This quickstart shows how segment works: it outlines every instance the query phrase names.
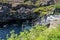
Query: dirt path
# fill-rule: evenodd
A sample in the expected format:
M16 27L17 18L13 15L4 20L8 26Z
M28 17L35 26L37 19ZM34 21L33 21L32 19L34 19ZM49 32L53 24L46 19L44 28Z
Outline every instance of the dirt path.
M50 24L50 28L56 28L59 24L60 26L60 19L56 19L58 20L51 21Z

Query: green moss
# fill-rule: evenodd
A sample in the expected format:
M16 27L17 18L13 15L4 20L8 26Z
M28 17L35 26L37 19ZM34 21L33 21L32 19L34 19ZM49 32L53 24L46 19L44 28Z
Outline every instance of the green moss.
M51 6L45 6L47 7L42 6L44 7L39 7L34 10L33 12L40 12L40 16L44 16L46 13L47 15L51 13L48 13L53 11L53 9L55 9L54 5L49 5Z

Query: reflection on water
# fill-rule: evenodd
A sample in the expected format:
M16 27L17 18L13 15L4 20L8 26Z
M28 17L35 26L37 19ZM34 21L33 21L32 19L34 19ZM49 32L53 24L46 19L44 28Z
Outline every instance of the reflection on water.
M22 26L25 28L23 29L27 29L27 30L31 28L31 26L29 25L23 25L13 24L11 25L5 25L4 28L0 28L0 38L2 38L6 40L6 34L10 34L10 31L15 30L15 33L19 34L22 30ZM28 29L28 27L29 27L29 28Z

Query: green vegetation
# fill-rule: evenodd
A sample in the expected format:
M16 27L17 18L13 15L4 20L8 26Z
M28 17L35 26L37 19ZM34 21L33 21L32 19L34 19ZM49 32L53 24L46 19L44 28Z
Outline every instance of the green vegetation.
M57 9L60 9L60 4L55 4L55 8Z
M2 0L4 4L5 2L6 4L7 0Z
M47 28L46 26L34 25L36 26L32 27L33 28L29 30L31 31L24 30L24 32L20 32L20 34L19 35L14 33L14 30L13 30L10 32L11 36L9 38L7 33L7 38L6 36L7 40L60 40L60 26L59 26L56 28ZM39 4L40 6L40 1L38 0L36 4L34 4L30 1L26 1L26 2L22 4L33 5L37 7L38 8L34 8L36 9L32 11L34 12L38 12L42 14L39 15L42 16L46 14L48 15L49 14L55 10L52 9L56 9L54 8L59 9L60 9L60 4L57 4L48 6L44 6L40 7ZM4 2L6 2L5 0ZM3 38L2 40L4 40Z
M41 13L40 16L44 16L46 13L48 15L52 13L50 12L53 12L55 8L54 5L49 5L51 6L47 6L43 7L45 6L37 8L33 11L36 12L40 12Z
M60 40L60 26L59 26L56 28L46 28L46 26L43 26L37 25L35 26L29 31L24 30L24 32L22 32L18 35L14 33L14 31L9 32L11 33L11 36L9 38L7 34L7 40Z
M40 34L40 36L37 36L39 37L35 40L60 40L60 34L59 29L60 31L60 26L58 27L54 29L55 28L45 30L45 31Z
M60 11L60 4L55 4L54 6L56 10L55 13L55 14L59 15L60 13L58 10L59 9Z

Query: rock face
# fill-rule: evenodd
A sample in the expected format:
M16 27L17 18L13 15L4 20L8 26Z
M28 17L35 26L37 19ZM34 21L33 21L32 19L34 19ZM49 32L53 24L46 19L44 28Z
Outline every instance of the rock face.
M16 3L16 5L13 5L17 7L12 7L12 4L6 4L6 3L4 3L2 4L0 3L2 5L2 8L0 9L0 25L2 23L2 24L5 23L6 24L6 23L12 23L13 22L13 23L17 21L20 21L20 22L26 21L26 20L31 21L35 19L40 15L40 13L35 13L33 11L37 7L33 5L24 5L24 4L21 4L19 5L19 3L16 3L17 2L20 1L20 2L22 1L23 3L25 0L13 0L13 2L15 2L14 4ZM46 5L46 6L52 4L55 1L49 0L49 1L46 1L46 3L42 3L42 6ZM27 0L27 1L30 1L35 4L36 3L36 0ZM13 11L13 10L16 11L12 13L11 11ZM11 2L12 0L7 0ZM44 1L45 2L45 0ZM50 3L48 4L48 3ZM24 20L22 21L22 20ZM17 5L17 6L16 5Z
M31 21L35 19L39 16L39 13L34 13L32 9L27 8L23 7L21 7L13 13L9 12L11 11L9 7L7 6L3 6L0 11L0 24L3 23L1 24L13 23L21 22L26 21L26 20Z

